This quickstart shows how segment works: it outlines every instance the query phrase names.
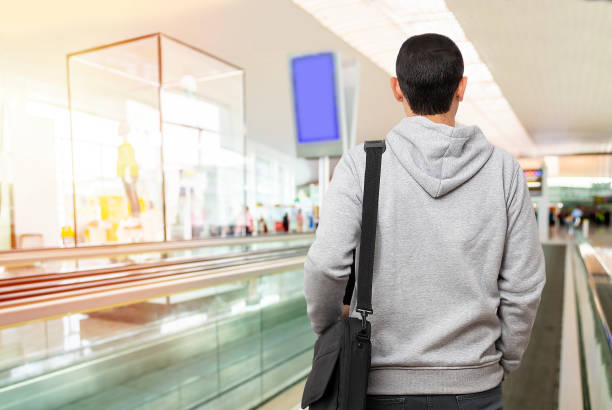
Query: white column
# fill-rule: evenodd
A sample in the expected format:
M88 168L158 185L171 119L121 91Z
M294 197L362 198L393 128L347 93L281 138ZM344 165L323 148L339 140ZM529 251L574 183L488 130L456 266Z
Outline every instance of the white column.
M548 175L546 166L542 166L542 179L541 196L538 201L538 223L540 236L540 240L543 242L549 240L549 205L548 192L547 179Z
M329 184L330 174L330 161L328 156L319 158L318 176L319 186L319 207L321 207L324 195L326 191Z
M17 98L11 114L11 122L9 126L11 148L14 204L14 218L16 238L23 234L41 234L43 239L43 246L60 246L61 242L59 220L58 185L57 176L56 151L53 120L27 114L26 102L24 98Z

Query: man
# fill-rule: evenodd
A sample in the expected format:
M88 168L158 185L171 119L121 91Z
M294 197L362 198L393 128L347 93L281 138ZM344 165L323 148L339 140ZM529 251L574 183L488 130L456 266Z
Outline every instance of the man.
M410 37L401 47L396 62L396 76L390 80L394 98L403 104L406 116L386 137L386 152L382 155L376 247L373 277L372 358L368 390L368 408L427 408L456 408L462 403L470 408L501 408L501 382L504 376L518 368L529 338L545 280L544 260L531 201L521 167L511 155L489 144L477 126L456 126L455 117L467 86L461 52L449 38L434 33ZM316 239L309 252L305 266L305 292L309 315L315 332L320 333L338 319L342 312L342 301L355 249L359 244L366 153L361 145L345 152L338 164L323 203ZM355 318L356 295L354 291L350 312Z
M250 211L248 206L245 206L245 222L246 234L247 236L251 236L253 234L254 230L254 219Z

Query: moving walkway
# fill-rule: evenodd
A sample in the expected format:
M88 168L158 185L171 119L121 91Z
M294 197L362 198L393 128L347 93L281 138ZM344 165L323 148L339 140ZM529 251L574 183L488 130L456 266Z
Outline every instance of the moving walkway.
M0 281L0 320L6 327L0 330L0 409L191 408L237 409L256 406L304 377L308 372L315 337L310 328L303 297L303 261L313 235L290 235L272 240L267 238L265 246L255 240L221 252L193 255L155 257L153 261L137 263L122 262L116 266L60 272L40 272L15 275Z
M246 409L256 407L304 378L309 370L315 336L310 328L303 293L303 262L313 235L289 235L258 242L257 238L232 238L232 245L218 239L203 247L161 249L139 245L137 252L122 248L115 254L89 248L77 267L73 260L65 265L77 268L57 270L57 261L67 260L65 254L33 267L23 254L0 263L22 265L5 269L5 277L0 284L0 409ZM610 287L610 261L606 260L605 249L580 238L562 247L545 245L548 281L532 339L520 370L504 381L504 404L507 409L531 408L527 404L540 403L542 408L560 408L574 391L582 408L607 409L612 403L612 349L609 326L610 314L606 294ZM574 306L575 354L568 350L567 314ZM576 359L576 367L568 372L565 362L570 358ZM564 333L562 347L554 346ZM565 296L558 295L565 284Z
M612 258L609 258L612 246L605 246L595 247L580 234L577 239L571 261L574 272L574 279L580 351L581 379L584 409L612 409L612 336L610 324L612 323Z

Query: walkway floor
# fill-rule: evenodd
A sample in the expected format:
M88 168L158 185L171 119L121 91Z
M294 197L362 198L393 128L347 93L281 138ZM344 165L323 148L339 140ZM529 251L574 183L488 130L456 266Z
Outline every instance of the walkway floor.
M547 275L547 282L543 292L541 303L532 333L531 339L519 370L509 376L503 385L504 410L556 410L558 406L558 396L563 306L563 293L565 265L565 245L544 245Z

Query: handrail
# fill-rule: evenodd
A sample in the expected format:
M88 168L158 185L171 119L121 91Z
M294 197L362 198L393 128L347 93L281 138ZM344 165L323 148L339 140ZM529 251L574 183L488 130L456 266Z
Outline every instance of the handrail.
M28 283L12 284L0 279L0 310L4 307L6 303L11 304L16 300L23 300L37 296L48 295L58 295L63 292L81 289L92 289L112 283L134 283L146 279L158 277L169 277L175 275L183 275L187 273L198 272L224 267L238 266L253 262L262 262L268 260L276 260L288 257L305 255L307 247L294 247L276 251L245 253L233 257L212 259L204 258L200 260L192 260L186 263L181 261L176 263L153 267L144 266L139 269L101 271L95 274L72 275L68 278L61 278L49 280L35 281Z
M156 252L164 252L188 249L211 247L243 245L257 243L288 241L304 239L314 239L314 233L296 233L292 234L269 234L258 236L246 236L179 241L157 242L147 242L124 244L116 244L74 247L68 248L53 248L21 249L6 251L0 251L0 265L13 265L34 263L45 260L81 259L117 255L151 253Z
M40 272L20 274L12 277L0 278L0 288L8 286L20 285L32 283L41 284L55 280L69 280L73 278L83 278L89 276L96 276L104 274L117 273L126 273L146 269L161 268L198 263L219 261L240 258L259 257L263 255L285 251L291 251L305 248L305 246L298 246L294 247L285 247L281 249L249 250L251 251L234 252L201 256L194 256L178 258L170 258L148 262L116 264L100 267L91 267L80 269L69 270L58 272L54 271L39 273Z
M589 242L588 242L582 237L580 237L578 247L588 273L587 281L593 301L597 315L607 339L609 347L612 351L612 335L607 318L603 310L601 301L593 280L593 275L610 274L608 267L602 262L600 257Z
M601 298L605 296L608 290L606 287L611 284L608 269L600 255L582 235L578 234L572 257L575 269L573 278L575 286L578 330L584 409L608 409L612 403L612 340L610 332L608 311L604 311Z
M112 284L90 289L63 292L58 295L46 295L30 298L25 301L18 301L3 306L0 310L0 327L5 327L35 320L46 319L72 313L85 312L127 304L189 291L219 284L301 268L305 261L305 255L301 255L272 261L254 262L244 265L217 268L209 270L185 273L179 276L148 278L129 284Z

